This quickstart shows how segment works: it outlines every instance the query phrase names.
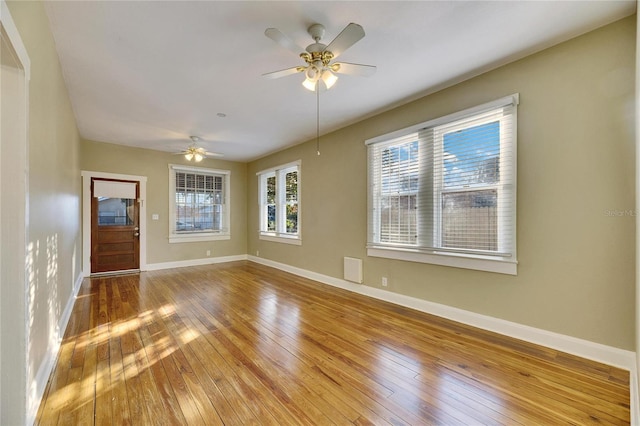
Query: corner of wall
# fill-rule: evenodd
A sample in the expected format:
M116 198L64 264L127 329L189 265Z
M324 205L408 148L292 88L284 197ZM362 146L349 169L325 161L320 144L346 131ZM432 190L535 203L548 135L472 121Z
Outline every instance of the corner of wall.
M631 415L632 424L636 425L640 424L640 391L639 393L640 373L640 239L639 235L640 225L640 215L636 214L636 256L635 260L636 266L636 289L635 312L636 321L635 328L636 351L635 364L631 379ZM635 173L636 195L635 205L636 213L640 211L640 122L638 118L638 111L640 111L640 33L638 30L640 27L640 15L636 12L636 65L635 74L636 78L635 99L635 144L636 150Z

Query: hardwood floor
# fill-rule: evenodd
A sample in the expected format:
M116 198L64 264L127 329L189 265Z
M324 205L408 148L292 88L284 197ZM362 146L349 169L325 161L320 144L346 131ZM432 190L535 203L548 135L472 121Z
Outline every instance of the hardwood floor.
M38 425L104 425L187 424L191 425L306 424L474 425L479 424L531 425L570 424L630 424L629 374L625 371L337 289L250 262L231 263L151 272L135 275L95 278L84 282L75 305L56 364L37 415Z

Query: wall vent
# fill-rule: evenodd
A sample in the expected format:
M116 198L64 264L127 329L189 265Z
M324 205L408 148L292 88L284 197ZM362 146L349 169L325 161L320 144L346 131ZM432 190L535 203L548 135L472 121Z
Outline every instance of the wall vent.
M344 278L345 280L361 284L363 281L362 260L357 258L344 257Z

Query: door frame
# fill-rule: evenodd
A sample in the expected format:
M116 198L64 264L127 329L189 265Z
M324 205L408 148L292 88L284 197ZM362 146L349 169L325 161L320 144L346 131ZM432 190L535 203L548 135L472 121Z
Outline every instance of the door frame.
M139 254L139 268L141 272L147 270L146 257L146 233L147 229L146 222L146 188L147 176L127 175L92 171L81 171L83 190L82 203L83 215L82 219L83 225L83 257L83 276L88 278L91 274L91 266L90 262L91 250L91 184L92 178L110 179L132 181L137 181L139 185L139 195L140 199L139 206L139 225L140 229Z
M6 162L0 172L4 176L18 176L10 193L1 192L0 204L11 203L16 206L15 217L11 218L10 227L3 229L1 237L4 243L11 242L12 250L2 253L1 263L14 264L14 268L4 269L4 277L0 279L0 346L0 415L1 423L31 424L35 419L38 406L46 383L38 383L32 364L33 360L29 357L31 317L30 279L27 273L27 252L29 233L29 160L29 111L30 59L26 48L5 1L0 0L0 28L6 36L6 43L11 46L17 63L22 67L22 72L16 74L16 95L15 112L17 116L15 131L17 135L9 148L6 140L0 143L0 157L10 156L12 162Z
M90 259L91 271L92 276L99 275L127 272L135 272L140 271L140 188L139 181L131 181L117 180L98 178L91 178L92 185L91 208L91 219L92 223L91 236L91 255ZM99 206L100 202L96 199L95 192L95 188L96 182L106 182L127 183L135 185L133 211L135 216L133 225L126 224L122 225L102 226L99 223ZM121 269L109 269L108 271L95 271L99 268L97 256L100 257L98 246L94 238L99 238L98 234L105 233L105 235L112 233L116 233L120 234L125 231L121 226L130 227L129 233L134 249L134 267ZM126 215L129 216L129 206L126 210ZM110 265L111 268L115 265Z

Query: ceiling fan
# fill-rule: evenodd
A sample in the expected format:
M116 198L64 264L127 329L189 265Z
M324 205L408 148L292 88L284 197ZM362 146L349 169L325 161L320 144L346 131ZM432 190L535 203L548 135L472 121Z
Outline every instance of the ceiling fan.
M205 148L199 147L198 148L197 143L202 139L197 136L190 136L192 143L188 148L183 151L173 154L178 155L183 155L188 161L192 161L199 162L208 157L222 157L224 154L208 152Z
M369 76L376 72L376 66L341 62L331 62L366 35L363 29L359 24L350 23L343 30L328 46L320 42L325 32L325 27L320 24L313 24L307 30L315 42L307 46L304 52L299 53L300 47L276 28L269 28L265 31L265 35L280 45L298 54L304 60L305 65L298 66L264 74L263 77L273 79L304 72L305 78L303 86L309 90L314 91L319 87L329 89L334 85L338 78L336 74L340 73L350 75Z

